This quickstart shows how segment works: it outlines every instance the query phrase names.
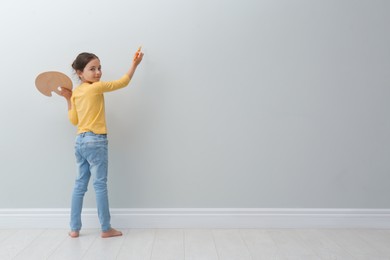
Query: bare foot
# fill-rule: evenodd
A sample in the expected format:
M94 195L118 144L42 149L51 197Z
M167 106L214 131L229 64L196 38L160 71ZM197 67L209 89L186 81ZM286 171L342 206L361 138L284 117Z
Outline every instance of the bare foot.
M70 237L75 238L79 237L79 232L77 231L71 231L68 233Z
M102 232L101 236L102 238L106 238L118 236L122 236L122 232L119 231L112 228L111 229L105 232Z

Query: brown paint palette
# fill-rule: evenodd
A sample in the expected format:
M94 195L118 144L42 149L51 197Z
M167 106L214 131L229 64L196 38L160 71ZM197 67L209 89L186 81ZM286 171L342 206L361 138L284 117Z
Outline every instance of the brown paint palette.
M60 88L66 88L70 90L72 90L73 85L71 79L66 75L60 72L54 71L47 71L49 72L44 72L40 74L36 77L35 84L38 90L43 94L50 97L52 92L54 92L59 95L61 95L61 91Z

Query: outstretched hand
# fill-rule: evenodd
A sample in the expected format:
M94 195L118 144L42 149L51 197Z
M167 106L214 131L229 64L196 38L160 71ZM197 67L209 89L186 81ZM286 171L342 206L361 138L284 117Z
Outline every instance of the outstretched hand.
M144 53L141 52L141 47L139 47L137 51L134 55L133 60L133 62L130 68L126 74L130 79L131 80L138 66L141 62L143 58Z
M141 63L144 53L142 52L141 51L141 47L139 47L137 51L134 55L133 62L134 65L137 66Z

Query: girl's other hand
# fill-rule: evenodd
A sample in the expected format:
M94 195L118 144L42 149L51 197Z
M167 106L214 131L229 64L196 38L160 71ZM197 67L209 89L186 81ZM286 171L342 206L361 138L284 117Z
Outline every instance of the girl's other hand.
M70 99L72 95L72 90L66 89L68 88L61 87L61 92L60 90L61 96L62 96L66 99L69 100L70 100Z

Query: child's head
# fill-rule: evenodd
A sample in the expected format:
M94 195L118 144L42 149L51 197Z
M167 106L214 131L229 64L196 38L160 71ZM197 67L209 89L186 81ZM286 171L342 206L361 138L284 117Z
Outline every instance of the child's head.
M72 64L72 67L81 80L82 80L82 76L86 67L91 61L98 64L89 64L94 66L92 67L97 70L101 73L100 61L98 57L95 54L91 53L83 52L78 55Z

